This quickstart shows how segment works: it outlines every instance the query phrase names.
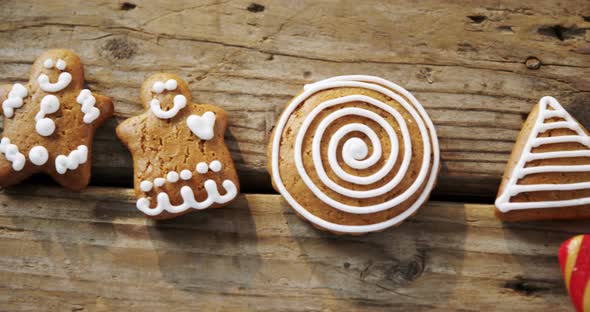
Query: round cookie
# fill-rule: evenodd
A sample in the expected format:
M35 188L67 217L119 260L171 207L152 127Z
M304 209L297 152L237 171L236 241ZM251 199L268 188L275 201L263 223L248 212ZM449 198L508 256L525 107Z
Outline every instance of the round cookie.
M357 75L335 77L304 86L304 91L291 101L279 119L272 135L268 151L269 161L268 166L274 187L295 210L297 214L309 221L316 227L336 233L359 234L376 231L398 224L413 214L428 198L435 184L439 168L439 147L435 128L425 110L413 95L398 85L378 77Z

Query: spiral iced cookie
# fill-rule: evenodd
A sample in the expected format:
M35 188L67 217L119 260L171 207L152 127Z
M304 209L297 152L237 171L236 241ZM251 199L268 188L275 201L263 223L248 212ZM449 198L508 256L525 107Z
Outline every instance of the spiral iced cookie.
M364 233L381 230L399 223L415 213L428 198L435 184L439 167L439 147L435 128L425 110L412 94L398 85L378 77L357 75L334 77L305 86L303 91L290 102L278 121L269 144L269 169L274 186L299 215L311 222L316 227L338 233Z

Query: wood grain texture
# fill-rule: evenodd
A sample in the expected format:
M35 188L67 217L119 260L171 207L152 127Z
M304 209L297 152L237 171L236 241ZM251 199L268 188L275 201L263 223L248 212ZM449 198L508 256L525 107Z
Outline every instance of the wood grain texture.
M88 84L94 91L114 97L117 120L141 113L139 87L146 76L157 71L171 71L186 78L197 102L218 104L229 112L231 126L227 138L246 191L270 191L269 178L265 171L266 159L264 152L270 131L284 105L307 83L335 75L356 73L373 74L396 82L413 92L428 110L439 133L442 150L442 171L437 193L494 196L506 161L518 132L531 107L544 95L553 95L587 126L590 121L587 108L590 101L590 1L565 2L524 0L504 2L459 0L448 3L432 0L409 4L404 1L261 1L257 6L248 1L51 1L6 1L0 3L0 83L26 80L32 62L43 50L53 47L71 48L85 61ZM131 185L132 170L129 155L114 137L114 120L98 134L94 164L94 184Z
M277 195L244 195L229 207L192 213L172 221L156 222L147 220L135 209L132 189L93 187L79 195L57 188L21 186L0 193L0 298L3 310L16 311L33 309L91 311L103 310L148 311L211 311L261 310L266 311L421 311L425 310L498 311L570 311L569 301L561 277L556 253L560 243L569 237L588 228L582 222L503 224L494 218L492 206L455 203L431 202L414 217L396 228L364 236L337 236L316 230L298 218Z

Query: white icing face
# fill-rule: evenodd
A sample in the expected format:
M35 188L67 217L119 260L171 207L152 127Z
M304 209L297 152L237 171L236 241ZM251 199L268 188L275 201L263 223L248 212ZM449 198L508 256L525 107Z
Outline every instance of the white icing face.
M72 81L72 77L70 73L66 72L62 72L58 77L58 81L54 83L49 82L49 77L45 74L40 74L37 80L41 89L46 92L52 92L50 93L58 92L66 88ZM60 59L55 64L56 69L63 71L66 69L66 62ZM48 69L53 68L53 60L47 59L43 62L43 66Z
M88 148L84 145L79 145L76 150L70 152L68 156L62 155L58 155L55 159L55 163L56 171L60 174L65 174L69 170L74 170L78 168L82 164L86 163L88 156Z
M427 199L436 179L439 166L439 149L436 131L427 113L415 97L405 89L387 80L372 76L354 75L330 78L304 87L304 92L293 99L277 123L271 147L271 164L273 181L287 202L301 215L316 225L331 231L349 233L363 233L381 230L399 223L413 214ZM358 88L380 93L400 104L401 108L409 115L408 119L418 127L421 140L423 153L417 177L407 189L385 202L366 206L357 206L338 201L318 187L310 177L303 165L303 142L305 137L312 137L312 156L313 166L322 184L337 193L350 198L371 198L389 193L403 180L413 157L411 136L405 118L393 107L375 98L360 94L344 96L324 101L316 106L305 116L301 125L295 134L294 151L294 161L298 176L313 194L328 206L348 213L361 214L374 213L390 209L407 200L419 192L418 197L406 210L386 221L367 225L346 225L328 221L313 214L304 207L290 194L281 177L279 164L281 140L288 120L296 109L315 93L335 88ZM347 139L342 146L341 156L345 164L353 169L362 170L375 165L382 157L381 139L389 141L391 151L380 169L370 175L362 175L352 174L344 170L338 162L337 148L344 137L357 132L363 133L371 143L373 150L371 154L365 141L354 137ZM384 130L387 136L380 138L374 130L362 123L350 123L342 125L328 140L328 159L325 165L320 154L322 139L327 128L348 116L357 116L371 120ZM386 119L372 110L355 107L346 107L331 111L328 115L323 118L313 133L307 133L313 122L324 115L325 111L335 106L353 102L361 102L385 113L395 120L398 125L404 148L404 155L399 155L400 143L394 129ZM327 175L324 165L328 166L340 180L357 185L370 185L387 177L392 171L399 156L402 156L399 169L394 176L380 187L362 191L340 185Z
M558 172L566 174L568 172L590 172L590 165L560 165L526 166L529 162L541 159L550 159L584 157L590 157L590 138L573 118L559 103L555 98L546 96L540 100L537 118L524 147L521 156L500 196L496 200L495 205L503 213L513 210L566 207L590 204L590 197L572 199L568 200L539 201L525 202L510 202L510 198L521 193L545 191L562 191L590 189L590 182L586 182L563 184L518 184L519 180L531 174ZM554 151L550 152L532 152L532 148L547 144L563 143L574 142L585 146L585 150ZM555 129L568 129L575 132L575 135L568 135L544 137L538 137L542 133ZM545 119L560 118L565 121L545 123Z
M215 114L212 112L205 112L202 116L194 115L189 116L186 121L188 126L194 134L202 140L209 140L213 138L214 134Z
M165 82L157 81L156 81L152 87L152 92L157 93L155 94L160 94L165 90L171 91L176 90L177 86L177 81L173 79L170 79Z

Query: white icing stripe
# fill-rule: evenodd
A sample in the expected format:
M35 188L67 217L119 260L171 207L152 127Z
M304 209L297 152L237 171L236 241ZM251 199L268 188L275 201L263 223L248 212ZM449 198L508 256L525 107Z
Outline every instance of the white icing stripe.
M18 148L15 144L11 144L10 140L9 138L3 137L0 141L0 153L4 154L5 158L12 164L12 169L15 171L21 171L24 167L26 160L25 156L21 153L20 153Z
M144 197L137 200L137 208L147 215L153 216L158 215L165 210L171 213L180 213L190 208L199 210L207 208L216 203L219 204L223 204L228 202L235 198L237 194L237 189L234 183L229 180L223 180L222 185L225 190L225 195L220 195L215 181L210 179L205 181L204 187L208 195L206 199L200 202L196 200L192 189L188 186L183 186L180 191L183 203L179 205L172 205L168 196L166 193L162 192L157 195L157 205L153 208L149 208L150 200Z
M174 104L172 108L166 111L162 110L160 105L160 101L156 99L152 99L150 103L150 109L154 115L161 119L169 119L177 115L178 112L186 106L187 102L186 97L180 94L175 96L173 100L173 104Z
M62 72L59 76L57 82L53 83L49 82L49 77L45 74L40 74L37 80L41 89L46 92L58 92L64 89L69 85L72 80L71 74L67 72Z
M512 187L511 191L511 195L514 196L521 193L528 192L552 191L556 190L561 191L565 191L578 190L590 188L590 182L579 182L581 183L558 184L543 184L521 185L516 185Z
M437 174L439 163L439 147L435 129L425 110L411 93L397 85L384 79L371 76L355 75L353 76L340 76L324 80L304 87L304 92L296 97L285 110L278 121L272 143L271 164L273 180L277 188L284 198L297 212L310 221L326 229L338 232L357 233L362 233L380 230L396 224L411 216L425 201L433 187ZM287 190L280 176L279 161L279 152L282 135L288 120L297 107L315 93L320 91L340 87L361 88L373 90L383 94L401 104L419 128L423 144L424 156L422 160L420 172L411 187L415 189L414 184L421 186L429 173L428 179L421 194L413 204L400 214L386 221L368 225L345 225L326 221L311 213L298 203ZM407 191L384 203L367 207L360 207L345 205L320 194L315 187L318 198L336 204L338 209L360 213L367 211L379 211L391 208L404 197L408 196ZM300 164L301 156L299 152L295 152L295 159L299 174L310 189L314 189L305 170ZM349 143L355 145L347 150L351 153L350 157L357 160L351 148L358 149L358 141ZM301 151L300 133L303 132L303 125L296 141L296 150ZM366 102L374 106L379 106L380 101L373 100ZM360 155L364 147L360 146ZM344 193L348 196L353 193L349 192ZM330 106L325 102L320 105ZM362 180L354 179L358 182Z
M585 145L590 147L590 137L586 136L572 135L566 135L568 136L546 137L537 138L532 141L532 147L537 147L543 145L549 144L564 143L577 143Z
M82 89L77 98L77 103L81 105L81 110L84 114L83 120L85 124L90 124L100 116L100 110L95 107L96 102L96 98L92 95L91 91L87 89Z
M509 201L511 197L523 192L554 191L564 191L590 189L590 182L563 184L535 184L519 185L517 181L529 174L548 172L585 172L590 171L590 165L560 165L529 167L525 167L528 162L541 159L551 159L577 157L590 157L590 150L564 151L536 153L532 153L532 148L540 145L569 142L579 143L590 147L590 137L579 127L577 123L554 98L546 96L539 101L539 112L537 118L525 145L522 154L502 192L495 202L496 207L502 212L521 209L534 209L564 207L582 205L590 203L590 197L566 200L528 202L522 203ZM547 125L558 124L552 129L575 129L579 135L572 135L538 138L539 133L547 130ZM566 120L562 122L550 123L544 123L544 119L558 117Z
M581 157L590 157L590 150L576 150L572 151L568 151L550 152L534 153L530 153L528 157L527 156L527 161L530 161L544 159L560 158Z
M8 98L2 103L2 107L4 115L8 118L12 118L14 114L14 109L22 107L24 102L24 98L28 96L28 92L27 88L20 84L17 83L12 86L11 90L8 95Z
M541 133L545 132L549 130L560 129L567 129L578 132L578 131L582 129L576 124L572 124L567 122L561 122L545 123L540 126L539 131Z
M520 173L520 178L521 178L527 175L539 173L560 172L583 172L590 171L590 165L567 165L565 166L543 166L531 167L523 168Z
M566 118L564 117L568 114L564 111L558 110L547 110L543 112L542 113L541 115L543 119L558 118Z
M58 155L55 159L55 165L57 173L61 174L65 174L69 170L74 170L78 168L82 164L86 163L88 156L88 148L84 145L79 145L77 149L70 152L68 156L62 155Z

